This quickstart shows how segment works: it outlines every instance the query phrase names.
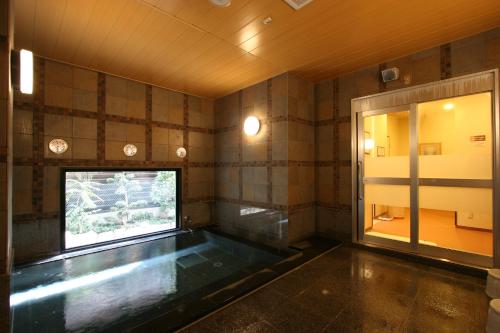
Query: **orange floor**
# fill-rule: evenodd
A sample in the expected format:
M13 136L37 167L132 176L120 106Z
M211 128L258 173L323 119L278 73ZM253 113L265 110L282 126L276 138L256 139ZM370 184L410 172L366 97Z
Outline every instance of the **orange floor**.
M426 209L420 209L419 240L435 244L440 247L492 256L493 250L492 231L481 231L455 227L454 220L454 212L442 211ZM402 237L410 237L409 209L407 210L404 219L395 219L391 221L385 221L375 220L374 225L370 231Z

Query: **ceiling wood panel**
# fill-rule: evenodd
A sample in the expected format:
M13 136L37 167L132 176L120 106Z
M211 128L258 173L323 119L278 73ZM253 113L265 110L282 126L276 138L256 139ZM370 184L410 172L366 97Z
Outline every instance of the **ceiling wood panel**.
M313 82L406 55L496 27L500 25L500 7L497 0L376 0L316 0L297 12L280 0L233 0L231 6L224 8L215 7L205 0L15 0L15 47L32 49L35 54L62 61L201 96L218 97L286 71L291 71ZM268 25L262 24L262 20L269 15L274 21Z

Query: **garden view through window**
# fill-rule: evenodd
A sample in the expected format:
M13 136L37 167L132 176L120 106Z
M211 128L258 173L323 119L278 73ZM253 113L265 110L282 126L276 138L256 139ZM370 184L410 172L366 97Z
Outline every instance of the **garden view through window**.
M72 248L106 242L169 230L177 227L178 213L178 200L179 190L177 186L179 174L174 170L102 170L76 171L66 170L64 174L65 190L65 248Z

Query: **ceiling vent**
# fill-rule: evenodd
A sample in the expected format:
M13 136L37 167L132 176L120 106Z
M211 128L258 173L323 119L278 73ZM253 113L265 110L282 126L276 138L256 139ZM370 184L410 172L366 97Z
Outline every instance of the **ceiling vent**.
M282 0L285 2L293 8L293 9L298 10L302 8L313 1L314 0Z

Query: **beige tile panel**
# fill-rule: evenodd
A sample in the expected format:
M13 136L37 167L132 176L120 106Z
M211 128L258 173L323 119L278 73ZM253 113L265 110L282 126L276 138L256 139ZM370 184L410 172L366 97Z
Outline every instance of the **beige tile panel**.
M183 121L184 97L182 93L175 92L163 89L157 87L153 87L152 92L152 119L155 121L159 121L172 123L182 125Z
M33 111L30 110L14 109L13 114L13 133L28 134L33 134Z
M73 67L73 81L72 88L90 92L97 92L97 86L98 88L97 79L97 72L80 68Z
M295 242L300 241L307 238L312 236L315 232L315 210L313 206L309 208L303 209L289 214L288 219L288 236L289 244Z
M45 114L44 119L44 134L52 136L62 136L71 137L73 134L73 117L64 115Z
M32 180L33 170L32 166L13 166L13 191L32 190ZM32 201L28 199L27 201Z
M97 112L97 93L93 91L89 91L78 89L73 89L72 94L72 98L73 100L72 105L73 109L88 111L93 112Z
M182 216L190 216L192 219L193 225L198 226L207 225L212 223L212 209L210 203L191 203L183 205L182 210Z
M328 80L319 83L315 85L315 106L316 120L320 121L321 120L333 119L333 80Z
M73 91L71 87L46 83L45 86L45 104L51 106L67 108L72 108L73 104Z
M153 144L157 144L168 145L169 141L169 129L167 128L153 127L152 130L152 142Z
M71 88L73 83L73 70L72 66L71 66L57 62L47 60L45 63L45 83L50 85L54 85L67 87Z
M32 157L33 145L33 136L30 134L22 134L14 133L13 136L13 154L14 158L30 158Z
M340 166L339 169L339 203L343 205L351 205L352 201L351 172L351 168L346 166Z
M97 137L97 121L94 119L84 118L78 117L73 117L73 138L96 139Z
M73 159L97 159L97 140L95 139L77 138L73 138L72 143Z

